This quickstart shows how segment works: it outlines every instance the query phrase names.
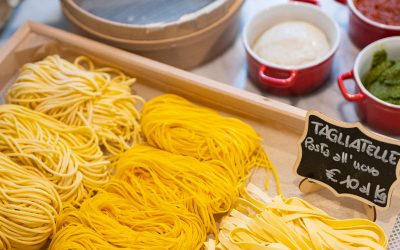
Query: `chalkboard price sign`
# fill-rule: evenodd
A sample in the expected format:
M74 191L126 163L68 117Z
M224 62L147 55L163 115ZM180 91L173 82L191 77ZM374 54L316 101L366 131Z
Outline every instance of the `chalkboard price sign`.
M315 111L310 111L307 116L307 122L305 131L299 144L299 153L295 168L298 174L332 190L339 196L349 196L360 200L370 206L385 208L389 206L391 194L399 175L400 143L396 140L373 133L369 131L360 124L352 124L336 121Z

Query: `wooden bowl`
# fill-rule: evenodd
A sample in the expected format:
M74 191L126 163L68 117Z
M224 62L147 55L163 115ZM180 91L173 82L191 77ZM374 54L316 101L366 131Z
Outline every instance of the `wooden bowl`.
M200 15L188 15L180 21L176 21L160 24L150 24L142 25L121 23L108 20L94 15L78 6L75 2L77 0L61 0L65 16L71 21L80 32L90 37L108 44L131 51L149 58L169 64L176 67L187 69L192 68L210 60L222 53L233 41L238 33L240 20L239 16L239 12L244 0L223 0L220 4L215 6L215 9L211 8L207 11L200 10Z

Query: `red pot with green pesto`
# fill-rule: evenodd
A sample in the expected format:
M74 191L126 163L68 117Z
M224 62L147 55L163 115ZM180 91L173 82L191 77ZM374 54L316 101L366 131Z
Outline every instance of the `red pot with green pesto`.
M359 114L363 120L372 127L393 134L400 135L400 36L395 37L391 37L379 40L371 44L362 50L357 57L353 69L345 73L338 77L338 85L344 97L349 101L357 103ZM356 93L349 93L344 84L344 80L352 80L356 85Z
M350 10L349 25L349 35L354 44L359 47L362 48L373 42L386 37L395 36L400 36L400 0L335 0L338 2L348 4Z

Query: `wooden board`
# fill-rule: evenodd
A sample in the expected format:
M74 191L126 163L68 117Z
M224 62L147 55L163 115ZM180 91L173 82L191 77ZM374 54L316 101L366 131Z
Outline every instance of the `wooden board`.
M5 92L7 88L14 80L19 68L26 63L39 60L48 55L57 53L66 58L70 59L78 55L86 55L95 60L98 64L107 65L119 68L138 79L133 90L147 100L165 92L178 94L200 104L241 119L254 127L264 140L263 144L276 167L280 176L284 195L288 197L293 196L301 197L331 214L340 218L365 217L363 208L359 203L347 198L338 198L326 190L310 194L302 194L297 187L301 178L294 173L293 167L296 160L298 146L297 146L304 129L306 112L300 109L202 77L130 53L57 29L35 23L27 23L13 36L0 52L0 88ZM377 221L388 235L394 223L396 215L400 208L400 194L397 187L394 191L391 208L378 214ZM262 188L265 175L261 173L254 176L252 182ZM275 195L275 189L272 180L270 195Z

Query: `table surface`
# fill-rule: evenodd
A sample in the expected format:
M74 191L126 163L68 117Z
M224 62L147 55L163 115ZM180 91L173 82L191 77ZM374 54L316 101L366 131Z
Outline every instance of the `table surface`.
M355 57L359 51L351 42L347 34L348 12L347 7L337 3L332 0L320 0L322 9L338 22L341 30L341 44L336 55L331 76L323 87L312 93L304 96L294 97L283 97L269 94L260 90L248 79L246 71L247 67L245 60L245 53L241 38L239 35L233 45L220 56L212 61L191 71L194 73L243 89L302 108L306 110L312 109L320 111L334 118L349 122L357 122L358 118L356 113L354 104L345 101L340 92L336 82L336 79L338 75L351 69L353 65ZM30 20L43 23L73 32L73 28L62 14L60 3L58 0L23 0L15 10L11 18L0 34L0 46L26 21ZM242 26L256 13L264 8L274 4L287 2L287 0L246 0L242 10Z

